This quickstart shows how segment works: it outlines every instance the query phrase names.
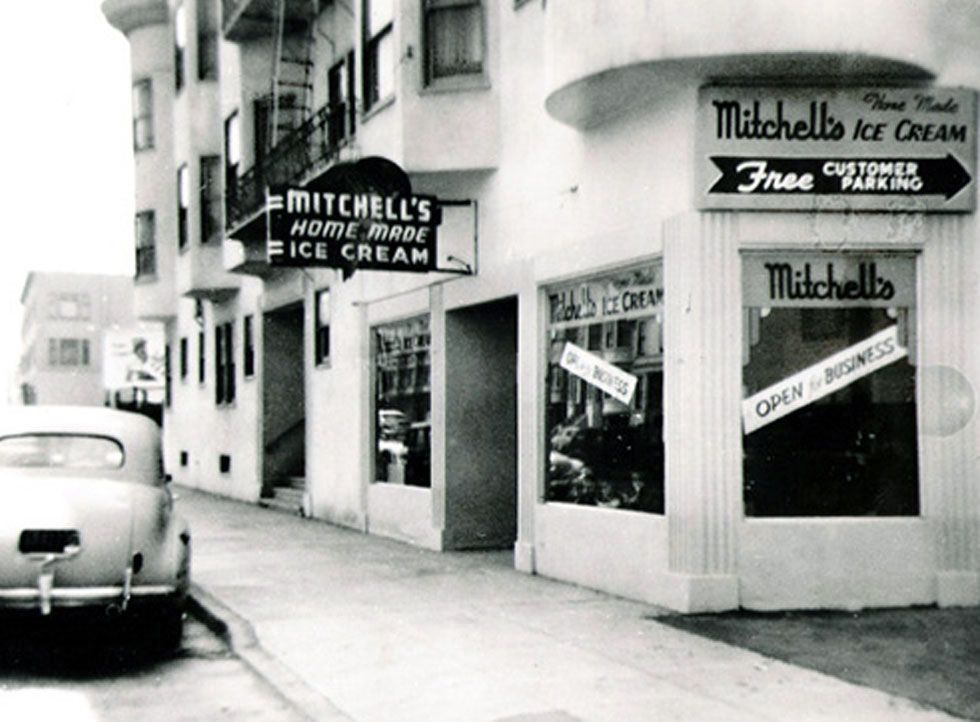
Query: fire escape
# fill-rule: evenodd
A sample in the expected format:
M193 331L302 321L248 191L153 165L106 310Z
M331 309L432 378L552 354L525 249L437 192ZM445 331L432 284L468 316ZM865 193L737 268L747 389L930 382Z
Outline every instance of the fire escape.
M255 132L265 134L255 164L226 189L226 216L229 235L245 238L259 230L251 228L264 207L267 186L300 183L321 171L336 158L343 143L350 135L347 125L348 107L328 104L313 110L314 53L317 33L316 25L322 0L276 0L250 3L245 0L225 0L225 18L232 18L233 32L225 31L230 39L259 37L261 27L274 33L271 86L266 105L267 116L266 127ZM263 5L266 11L262 13L252 5Z

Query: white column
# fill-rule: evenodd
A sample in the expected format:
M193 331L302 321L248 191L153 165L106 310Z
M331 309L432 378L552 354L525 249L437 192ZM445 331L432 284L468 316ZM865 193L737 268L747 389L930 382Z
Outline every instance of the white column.
M736 567L736 528L741 515L741 448L740 425L741 301L739 260L734 213L702 213L685 215L668 221L665 226L665 373L666 511L669 527L669 564L670 606L687 612L720 610L738 607L738 583Z
M980 460L977 456L978 392L977 357L980 353L977 322L978 304L975 222L966 216L930 216L925 224L926 236L920 269L920 341L918 397L923 516L932 522L936 533L937 601L941 606L980 605Z

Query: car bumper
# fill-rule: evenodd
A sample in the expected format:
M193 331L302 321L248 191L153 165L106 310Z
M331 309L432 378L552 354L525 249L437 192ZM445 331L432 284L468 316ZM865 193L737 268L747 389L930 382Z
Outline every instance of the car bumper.
M177 587L170 585L135 585L127 589L121 586L110 586L55 588L47 590L36 588L20 588L0 589L0 609L34 609L46 614L53 608L109 607L117 606L124 610L129 604L137 604L175 601L181 596Z

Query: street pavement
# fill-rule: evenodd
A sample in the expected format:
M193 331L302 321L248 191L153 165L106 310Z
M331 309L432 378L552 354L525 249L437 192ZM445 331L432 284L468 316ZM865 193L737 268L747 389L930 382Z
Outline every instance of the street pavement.
M880 721L937 721L957 718L903 699L675 629L656 621L666 610L514 571L507 552L435 553L312 520L181 488L178 508L192 524L194 611L226 634L238 654L310 719L367 722L636 722L649 720L737 722L843 720Z

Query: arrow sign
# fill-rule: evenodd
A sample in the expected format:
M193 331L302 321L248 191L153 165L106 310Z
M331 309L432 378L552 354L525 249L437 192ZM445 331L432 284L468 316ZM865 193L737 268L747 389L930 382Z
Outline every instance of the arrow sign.
M948 201L972 181L969 172L951 153L944 157L922 158L807 158L728 156L709 156L712 162L722 174L709 189L708 194L842 195L857 196L867 195L942 196Z

